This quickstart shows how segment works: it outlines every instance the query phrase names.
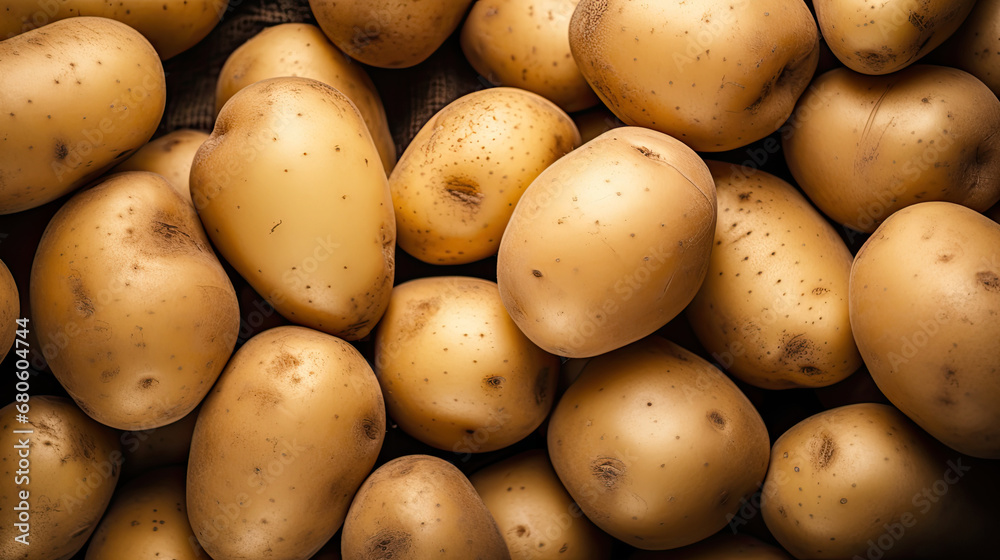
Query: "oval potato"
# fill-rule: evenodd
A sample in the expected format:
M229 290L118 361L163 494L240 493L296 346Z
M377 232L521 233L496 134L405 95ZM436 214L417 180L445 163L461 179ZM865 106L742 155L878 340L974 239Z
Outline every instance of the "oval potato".
M190 172L195 154L203 142L209 138L209 134L202 131L187 129L178 129L149 142L120 164L114 168L114 172L135 171L147 171L157 173L165 177L171 185L187 200L191 200L189 181Z

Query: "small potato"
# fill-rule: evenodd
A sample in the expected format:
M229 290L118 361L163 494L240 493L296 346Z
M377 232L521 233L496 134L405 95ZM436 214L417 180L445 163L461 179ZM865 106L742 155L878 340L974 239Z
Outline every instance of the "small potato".
M0 547L0 558L7 560L63 560L71 558L82 548L96 528L110 501L119 477L122 455L115 431L92 420L66 398L32 395L27 403L12 403L0 409L0 476L4 477L0 490L0 526L4 527ZM22 413L28 416L29 422L23 424L15 418ZM30 434L15 434L13 430L28 430Z
M173 188L186 199L191 200L189 181L190 172L194 157L201 144L209 138L209 134L201 131L186 129L180 129L167 134L146 144L114 169L115 172L132 171L147 171L157 173L165 177Z
M93 180L147 142L157 127L165 106L165 77L160 59L148 41L134 29L114 20L90 17L72 17L0 42L0 73L5 84L0 89L0 105L4 114L0 122L0 215L36 207L56 199Z
M0 362L2 362L15 342L16 332L19 328L16 321L20 318L20 304L19 293L13 277L6 265L0 260Z
M579 134L570 117L549 101L533 93L513 88L491 88L467 95L449 104L424 125L404 153L389 180L397 222L398 241L402 250L430 264L461 264L476 261L496 254L505 228L518 201L532 181L547 167L580 144Z
M344 523L341 549L344 560L366 560L380 558L462 560L507 560L511 557L494 519L468 479L453 465L437 458L424 455L408 455L391 460L372 473L357 492Z
M793 559L783 549L769 545L753 537L743 534L733 534L727 529L712 537L698 543L669 551L642 551L632 554L628 560L789 560Z

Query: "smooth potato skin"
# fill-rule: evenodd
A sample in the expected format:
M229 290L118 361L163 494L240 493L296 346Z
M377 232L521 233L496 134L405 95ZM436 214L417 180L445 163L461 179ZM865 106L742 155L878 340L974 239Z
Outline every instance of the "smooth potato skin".
M0 105L6 113L0 123L0 215L34 208L79 188L146 143L156 129L165 107L165 79L161 63L151 45L137 32L124 24L104 18L80 17L60 21L0 42L0 73L4 78L4 87L0 89Z
M629 346L591 359L575 382L566 390L549 420L547 440L550 459L563 484L587 517L603 530L637 548L653 550L670 549L692 544L721 530L742 505L741 500L757 489L767 469L769 443L766 428L756 410L730 379L701 358L664 339L652 336Z
M718 215L713 250L706 279L685 313L702 344L732 375L755 386L770 389L828 386L847 377L863 364L850 329L848 309L848 288L852 255L839 235L794 187L774 175L717 162L708 162L718 192Z
M16 331L19 327L16 321L20 318L20 304L19 293L13 277L5 263L0 260L0 361L1 363L15 343Z
M165 177L171 185L187 200L191 200L189 181L190 171L195 154L202 143L209 138L209 134L202 131L187 129L179 129L151 141L138 150L131 156L115 168L114 172L133 171L147 171L157 173Z
M509 560L511 556L493 517L466 477L453 465L440 459L425 455L407 455L389 461L371 474L357 492L344 523L341 544L343 560L371 560L379 558L397 558L459 560Z
M221 110L226 101L239 90L262 79L284 76L306 77L321 81L342 92L354 103L361 114L377 147L387 175L392 171L396 161L396 148L389 129L385 110L378 92L363 68L330 43L319 28L309 24L289 23L266 28L231 53L220 72L216 90L216 114Z
M110 501L119 477L122 457L117 434L111 429L92 420L69 400L61 397L30 395L28 416L31 422L22 425L15 420L15 402L0 409L0 469L5 481L0 492L0 521L4 528L4 537L0 542L0 556L6 560L69 560L82 548L96 528ZM17 514L13 508L19 504L19 491L29 491L30 532L28 547L15 541ZM30 439L28 484L15 484L19 450L14 448L24 438ZM15 429L33 430L34 434L24 435L12 433Z
M207 553L215 560L251 558L306 560L340 529L352 497L371 470L382 445L386 425L384 405L378 383L369 365L353 346L330 335L302 327L288 326L268 330L252 338L236 353L210 395L205 399L193 434L187 474L187 506L192 529Z
M1000 95L1000 56L997 52L996 44L1000 36L1000 3L993 0L983 0L975 3L969 15L955 33L935 52L936 58L942 60L944 65L959 68L975 76L989 87L996 94Z
M886 220L860 250L852 269L850 285L850 319L860 351L877 385L887 398L913 421L947 446L974 457L1000 459L1000 357L995 349L1000 338L1000 224L959 205L942 202L927 202L904 208Z

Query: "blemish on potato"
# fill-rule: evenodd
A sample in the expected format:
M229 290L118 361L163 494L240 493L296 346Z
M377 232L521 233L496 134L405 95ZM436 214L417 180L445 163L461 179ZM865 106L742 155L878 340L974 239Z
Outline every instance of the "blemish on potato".
M627 470L625 464L619 459L612 457L600 457L591 463L591 473L599 482L609 489L613 489L621 478L625 476Z
M825 469L829 467L836 453L836 447L833 437L830 433L824 432L818 437L811 440L810 444L813 463L816 469L821 470Z
M159 384L159 381L155 378L143 378L139 383L140 387L144 389L149 389Z
M387 529L384 529L377 532L376 534L369 538L365 546L362 558L365 560L388 560L396 558L402 558L406 556L411 547L411 535L403 531Z
M982 271L977 273L976 277L978 282L982 284L987 291L992 292L996 292L1000 291L1000 277L995 272L989 271Z
M488 376L484 379L484 385L486 388L495 389L501 388L506 379L501 376L492 375Z
M715 427L720 430L725 429L727 423L723 415L718 411L712 411L706 416L713 425Z

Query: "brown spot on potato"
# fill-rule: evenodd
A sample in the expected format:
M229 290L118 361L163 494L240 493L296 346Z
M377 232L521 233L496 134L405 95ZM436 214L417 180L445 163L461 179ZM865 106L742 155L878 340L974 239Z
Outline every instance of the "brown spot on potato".
M823 470L829 467L836 453L836 447L833 436L829 433L823 432L818 438L814 438L811 442L813 464L816 469Z
M823 373L821 369L808 365L803 365L805 366L800 366L799 371L801 373L808 376L813 376L818 375Z
M950 261L954 258L954 254L942 254L938 256L937 261L938 262L942 263L946 263Z
M927 30L930 26L925 16L913 11L909 12L908 20L911 25L917 29L922 32Z
M619 459L612 457L599 457L591 463L591 474L604 486L609 489L613 489L620 479L624 477L627 471L625 464Z
M549 368L545 367L545 368L540 369L535 378L534 390L535 402L540 405L547 400L549 385Z
M659 153L653 151L645 146L639 146L635 148L645 157L651 159L661 161L664 159Z
M101 372L100 377L101 382L105 383L109 382L120 373L120 368L116 367L112 369L107 369Z
M725 428L727 423L725 417L718 411L711 411L707 416L707 417L714 427L721 430Z
M782 352L779 359L783 362L789 363L810 357L813 351L813 344L811 340L805 337L805 333L789 336L782 345Z
M89 297L88 293L84 287L82 279L78 276L74 275L67 278L74 298L74 306L78 312L86 318L91 317L95 312L95 308L92 301Z
M817 287L812 290L812 294L817 296L825 294L829 292L830 290L824 287Z
M403 531L388 529L382 529L369 538L364 546L361 558L364 560L382 560L399 559L408 557L412 546L412 538L410 534Z
M479 189L479 184L468 178L451 177L445 182L445 193L451 200L456 201L467 210L472 211L478 210L485 196Z
M57 140L55 146L54 151L54 155L57 160L64 160L68 156L69 152L68 146L61 140Z
M377 440L379 436L379 430L376 421L369 418L364 418L361 422L361 430L365 437L370 440Z
M540 271L536 269L535 269L533 270L532 271L532 275L537 278L539 278L543 277L543 273Z
M149 377L151 378L146 378L142 379L139 383L140 387L144 389L149 389L159 384L159 381L155 378Z
M491 375L484 378L484 386L488 389L497 389L502 388L503 384L507 380L501 376Z
M530 537L531 533L530 529L523 525L518 525L512 530L517 537Z
M746 192L738 194L739 200L744 201L749 200L752 196L753 192Z
M978 282L982 284L987 291L992 292L996 292L1000 291L1000 278L995 272L989 271L982 271L977 273L976 277Z
M282 351L273 358L267 370L267 372L273 375L282 375L290 373L294 369L302 364L302 360L286 351Z

